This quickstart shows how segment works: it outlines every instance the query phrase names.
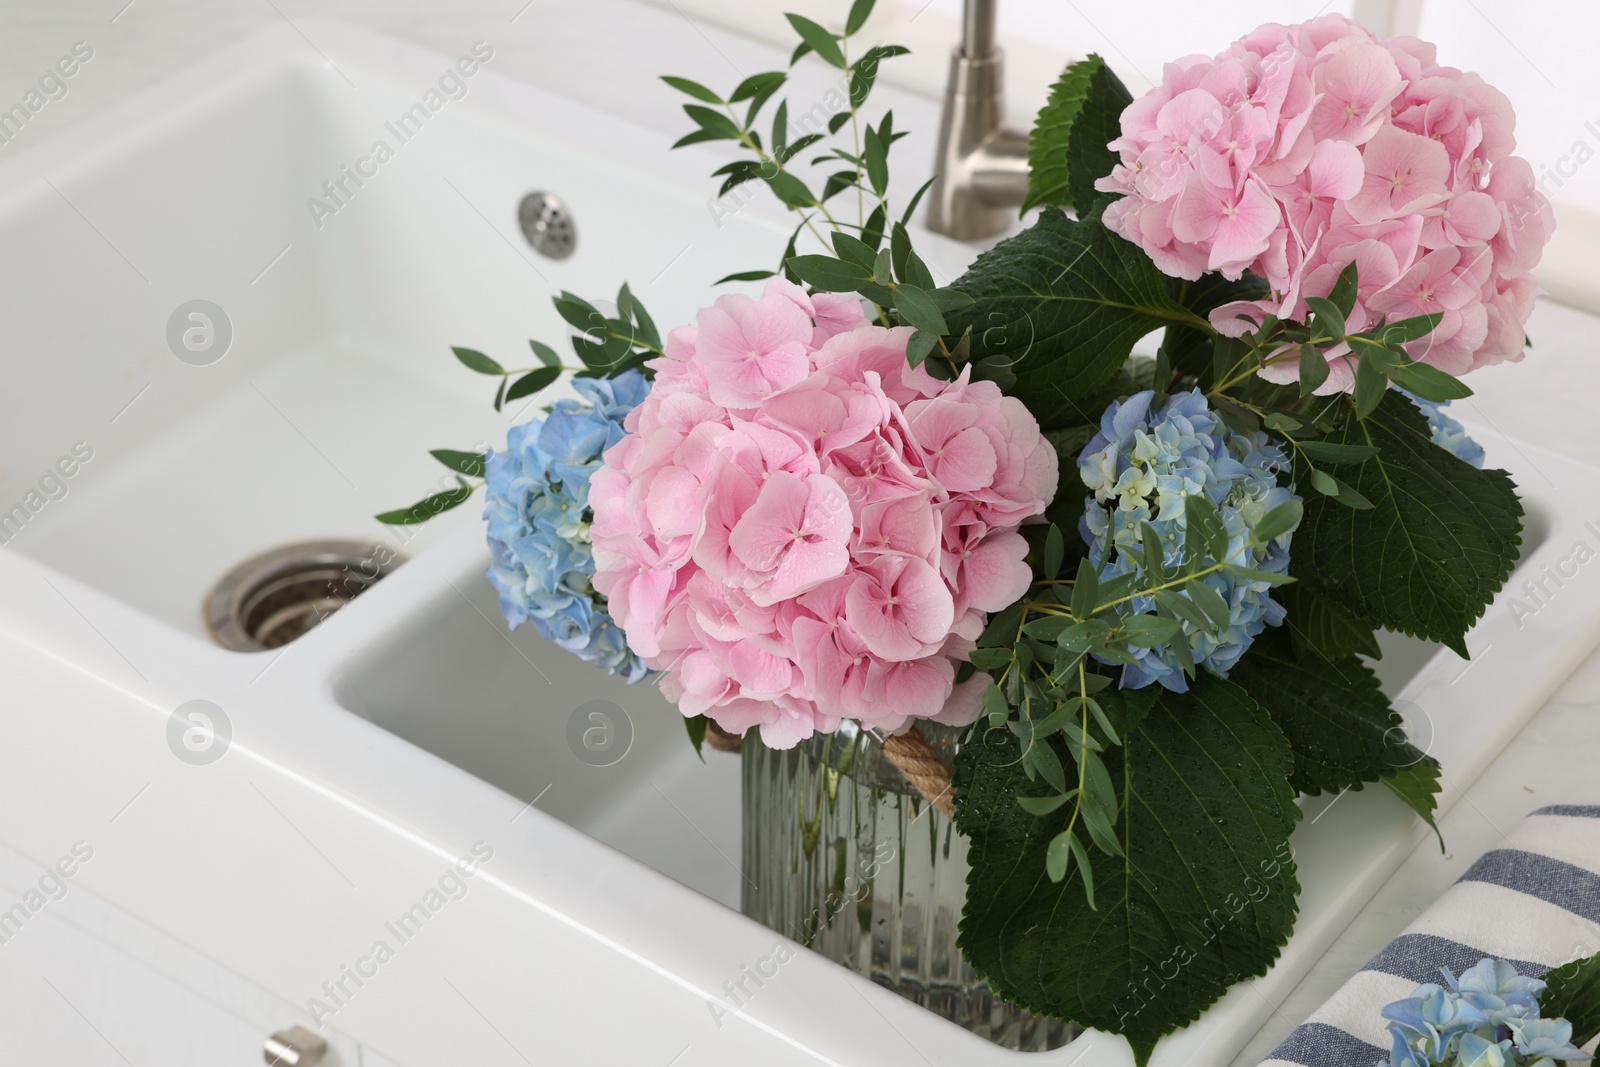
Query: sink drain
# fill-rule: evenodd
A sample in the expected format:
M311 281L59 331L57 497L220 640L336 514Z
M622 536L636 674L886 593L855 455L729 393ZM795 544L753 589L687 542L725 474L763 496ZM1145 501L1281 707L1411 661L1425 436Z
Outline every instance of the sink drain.
M322 540L285 545L248 559L223 576L206 598L205 617L213 641L225 648L243 653L276 649L300 637L394 569L405 559L384 545L338 540Z
M571 255L576 246L576 233L571 215L563 201L555 195L536 190L523 198L518 209L519 226L530 245L540 254L553 259L564 259Z

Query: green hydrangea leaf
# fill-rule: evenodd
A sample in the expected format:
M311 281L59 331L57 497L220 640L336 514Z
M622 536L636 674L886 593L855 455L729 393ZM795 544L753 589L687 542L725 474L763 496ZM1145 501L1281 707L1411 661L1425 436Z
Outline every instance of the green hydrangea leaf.
M1588 1044L1600 1031L1600 954L1568 962L1548 972L1543 977L1548 989L1539 997L1542 1018L1564 1018L1573 1025L1571 1044L1578 1048Z
M1056 82L1036 120L1029 145L1029 187L1022 211L1041 205L1086 208L1100 195L1094 188L1095 179L1108 175L1119 159L1106 145L1120 135L1119 119L1123 110L1132 102L1131 94L1098 54L1093 54L1068 66Z
M1089 412L1083 404L1124 367L1135 341L1168 324L1204 325L1204 320L1169 296L1160 273L1144 252L1102 225L1099 205L1077 222L1059 211L1047 208L1034 226L982 254L952 287L972 298L973 303L946 316L952 337L971 329L971 359L1002 357L1012 363L1018 381L1011 392L1024 400L1046 430L1099 421L1100 408Z
M1269 288L1266 282L1247 272L1235 281L1228 281L1220 272L1211 272L1194 281L1167 277L1163 282L1173 299L1204 320L1215 307L1241 300L1259 300L1268 295ZM1209 327L1173 324L1168 327L1163 337L1161 348L1169 370L1200 377L1211 367L1214 336ZM1156 384L1158 389L1164 389L1166 382Z
M1333 661L1359 653L1377 661L1383 656L1372 627L1358 619L1342 607L1303 583L1297 583L1275 591L1272 596L1287 610L1286 625L1296 656L1300 658L1314 655Z
M1434 817L1437 806L1436 798L1440 791L1440 763L1431 757L1424 757L1413 764L1383 778L1382 782L1434 829L1442 853L1446 847Z
M1296 915L1298 886L1288 838L1300 815L1289 780L1294 764L1289 742L1243 688L1203 672L1187 693L1105 690L1097 698L1116 720L1125 743L1102 757L1118 795L1115 831L1121 855L1087 849L1096 907L1091 909L1076 864L1059 884L1047 878L1048 846L1066 829L1073 805L1035 816L1018 806L1015 796L1033 793L1023 770L1020 742L1003 730L963 746L956 763L957 826L971 841L967 904L959 929L961 951L997 993L1031 1010L1125 1035L1143 1064L1159 1037L1194 1020L1235 982L1265 972L1285 943ZM1141 718L1117 707L1134 699L1150 702ZM1182 981L1162 980L1177 968Z
M1519 555L1523 511L1507 472L1476 469L1433 443L1426 419L1403 395L1387 389L1374 411L1362 421L1350 417L1325 440L1378 448L1378 455L1344 472L1352 486L1372 507L1358 510L1314 493L1305 499L1305 514L1292 546L1293 573L1367 623L1443 643L1465 658L1464 636L1506 580ZM1296 478L1309 481L1302 464L1297 463Z
M1425 755L1405 738L1401 717L1392 709L1373 672L1353 656L1297 658L1282 627L1261 633L1228 676L1264 707L1287 738L1294 754L1293 786L1298 792L1314 795L1354 788L1396 775L1423 759Z

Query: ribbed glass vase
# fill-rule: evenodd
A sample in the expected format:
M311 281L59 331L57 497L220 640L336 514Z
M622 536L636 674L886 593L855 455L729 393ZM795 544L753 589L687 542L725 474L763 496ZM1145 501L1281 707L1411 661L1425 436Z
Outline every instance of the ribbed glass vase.
M884 755L880 741L849 721L833 734L819 735L789 750L769 750L752 730L743 741L743 913L951 1021L1008 1048L1033 1051L1060 1047L1074 1030L1060 1021L1032 1015L997 999L973 972L955 944L968 871L967 842L944 815L927 803ZM949 761L960 731L925 722L918 727L927 741Z

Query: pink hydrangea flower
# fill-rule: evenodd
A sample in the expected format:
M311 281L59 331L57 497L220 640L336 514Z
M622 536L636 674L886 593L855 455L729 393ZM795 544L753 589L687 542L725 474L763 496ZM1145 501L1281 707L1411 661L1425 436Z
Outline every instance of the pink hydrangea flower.
M872 327L855 297L815 294L775 278L759 299L728 295L669 335L650 396L626 418L627 436L609 451L591 483L596 588L606 596L610 613L686 715L706 714L731 733L758 727L766 744L786 748L849 717L892 733L921 718L962 726L976 718L987 674L955 684L956 669L994 612L1021 598L1032 580L1018 524L1042 513L1057 489L1057 456L1022 403L988 382L942 381L906 362L909 329Z
M1433 46L1411 37L1381 41L1342 15L1327 15L1301 25L1264 25L1216 57L1191 56L1166 65L1162 83L1121 115L1120 163L1096 188L1123 194L1103 214L1107 226L1144 249L1163 272L1192 280L1211 270L1237 280L1246 270L1268 281L1267 299L1228 303L1211 313L1214 327L1232 337L1252 330L1269 315L1303 323L1307 297L1327 296L1344 266L1356 262L1361 289L1348 329L1362 331L1380 321L1441 311L1443 318L1432 334L1406 345L1411 356L1454 374L1523 356L1525 323L1537 288L1530 276L1553 227L1553 215L1526 162L1514 155L1514 114L1506 98L1475 75L1437 64ZM1331 373L1318 393L1349 390L1354 380L1345 345L1327 350ZM1297 380L1298 360L1288 358L1262 368L1262 376L1277 383Z

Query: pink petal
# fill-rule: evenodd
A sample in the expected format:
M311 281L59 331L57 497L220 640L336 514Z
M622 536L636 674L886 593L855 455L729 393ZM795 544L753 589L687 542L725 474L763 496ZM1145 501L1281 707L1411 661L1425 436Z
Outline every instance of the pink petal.
M939 714L944 708L953 683L953 669L949 660L939 657L888 664L875 663L870 674L870 695L873 702L912 718L930 718Z
M984 488L993 482L997 467L996 452L985 433L977 427L969 427L929 454L929 473L949 492L968 492Z
M1307 168L1309 189L1320 198L1343 200L1355 196L1361 189L1365 177L1361 152L1352 144L1342 141L1325 141L1317 144Z
M1447 150L1437 141L1390 126L1382 126L1365 147L1363 154L1365 174L1362 190L1345 205L1356 222L1372 222L1405 215L1444 199L1448 192L1446 184L1450 168Z
M755 502L734 525L729 536L729 547L741 563L755 571L766 572L777 567L783 554L796 540L796 536L803 527L810 494L804 482L790 472L780 471L770 475L762 486Z
M954 727L965 727L977 719L982 710L982 694L993 681L992 677L984 672L976 672L964 682L954 685L944 707L933 719L944 725Z
M764 296L746 309L740 323L742 334L749 347L762 352L770 352L791 344L805 345L811 340L813 326L810 315L790 299L780 293L775 292Z
M770 604L789 599L844 573L850 561L848 549L842 541L821 541L813 543L794 544L784 555L770 583L752 590L751 597L759 604Z
M1206 182L1202 176L1196 173L1189 176L1171 219L1172 233L1179 240L1191 243L1207 241L1215 234L1225 209L1231 205L1228 193Z
M899 610L911 634L924 642L942 641L948 633L954 617L952 596L934 568L921 559L907 558L904 569L893 587Z
M729 652L729 667L731 676L739 684L742 695L758 699L769 699L785 692L793 681L793 669L788 661L773 655L752 641L747 640L736 643Z
M975 546L966 550L960 574L960 588L968 605L987 612L997 612L1011 605L1026 593L1032 581L1032 573L1025 561L1028 549L1027 540L1017 532L1003 531L990 534Z
M1226 208L1217 226L1208 263L1210 269L1227 271L1244 267L1267 249L1269 237L1282 221L1280 206L1256 180L1246 182L1237 203Z
M919 493L894 499L869 503L862 508L860 547L864 550L899 553L928 559L938 545L938 531L936 527L934 509L927 493Z
M700 493L700 482L690 472L679 467L669 467L664 470L650 483L647 498L647 516L657 539L689 535L698 530L704 517L703 499Z

